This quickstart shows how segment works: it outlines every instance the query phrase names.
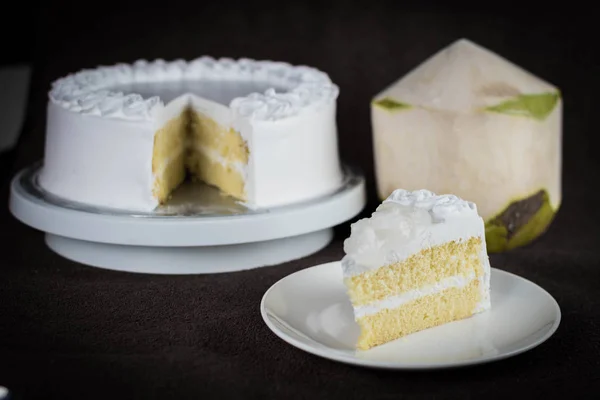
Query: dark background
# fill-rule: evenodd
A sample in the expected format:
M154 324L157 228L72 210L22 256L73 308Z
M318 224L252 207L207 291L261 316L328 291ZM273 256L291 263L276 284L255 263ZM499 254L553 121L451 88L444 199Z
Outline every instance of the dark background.
M38 8L24 3L3 14L1 64L30 63L34 66L26 121L16 150L3 154L2 193L8 199L8 180L16 171L42 158L47 92L53 79L81 69L144 58L189 59L204 55L277 60L310 65L326 71L341 90L338 105L340 152L344 161L363 169L368 181L369 202L362 215L370 214L377 204L374 182L369 107L371 97L441 48L464 36L498 53L561 88L564 100L563 203L549 232L529 246L490 258L493 266L519 274L541 285L558 300L564 316L558 332L542 346L512 359L479 367L428 373L385 372L356 368L323 360L297 350L275 337L263 324L257 308L264 291L283 276L299 269L341 258L348 224L338 227L335 242L314 256L280 266L224 275L187 277L136 275L94 269L64 260L44 247L43 235L15 221L4 206L0 212L1 242L5 249L0 273L0 383L27 397L86 397L201 398L207 394L239 398L375 398L488 396L494 398L557 395L584 397L599 393L600 345L600 248L598 187L598 124L600 87L596 20L591 10L562 8L560 12L525 6L472 12L454 10L447 4L410 5L402 1L353 4L349 2L214 2L167 1L159 7L147 2L47 2Z

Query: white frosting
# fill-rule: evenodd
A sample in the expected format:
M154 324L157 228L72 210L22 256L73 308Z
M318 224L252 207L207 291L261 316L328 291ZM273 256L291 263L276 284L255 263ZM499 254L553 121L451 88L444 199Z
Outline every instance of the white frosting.
M44 163L39 179L39 184L46 190L64 199L99 206L132 210L153 210L158 204L151 191L154 179L152 171L153 129L149 124L100 118L71 112L50 101L48 108Z
M345 256L342 262L345 277L352 276L403 260L423 249L438 245L454 240L460 241L475 236L484 237L484 222L478 215L476 205L452 195L436 195L428 190L409 191L397 189L377 209L370 218L362 219L351 225L351 235L344 243Z
M200 145L195 146L196 151L202 153L207 157L225 167L230 167L243 175L247 174L247 168L242 162L238 161L232 162L224 158L217 150Z
M434 222L443 222L448 218L460 216L477 216L477 209L475 204L471 202L463 200L454 195L436 195L430 191L426 190L409 191L401 189L397 189L382 203L394 203L405 207L414 208L425 210L430 214Z
M243 173L247 198L245 205L251 208L269 208L315 198L336 190L342 181L337 142L336 101L338 90L325 73L312 68L265 61L214 59L204 57L190 62L139 61L132 65L120 65L83 71L58 80L49 95L44 166L39 178L40 185L46 190L65 199L99 206L145 212L153 210L158 204L152 193L154 178L151 170L154 133L169 120L176 117L189 106L226 127L231 127L239 132L248 145L249 161L247 165L231 165ZM252 94L227 100L232 95L260 85L288 88L286 94L267 89L264 94ZM202 97L190 90L202 87ZM133 90L139 90L147 95L143 96Z
M214 59L210 57L201 57L192 61L177 60L168 62L160 59L151 62L139 60L132 64L119 64L112 66L106 66L91 70L83 70L55 81L49 95L52 101L71 111L92 115L135 120L151 120L156 110L166 107L160 96L144 98L139 94L116 91L112 87L142 82L200 80L233 81L260 81L275 87L283 87L288 90L279 94L274 88L269 88L263 93L254 93L231 100L229 106L235 114L248 118L262 120L276 120L296 115L308 106L316 106L334 101L339 93L338 87L330 81L328 75L316 69L305 66L293 66L287 63L246 59L233 60L228 58Z

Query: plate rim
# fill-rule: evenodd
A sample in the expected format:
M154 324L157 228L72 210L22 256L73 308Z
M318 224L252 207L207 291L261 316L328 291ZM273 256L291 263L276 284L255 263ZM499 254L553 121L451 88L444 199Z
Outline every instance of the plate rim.
M520 348L485 358L476 358L455 362L426 363L420 364L375 361L362 359L337 353L329 354L292 337L275 326L268 315L265 304L270 293L281 282L303 272L313 269L330 267L341 262L339 260L320 264L298 270L279 279L266 290L261 299L260 306L261 317L267 326L275 335L288 344L315 356L328 360L361 367L391 370L426 370L459 368L485 364L506 359L524 353L537 347L544 343L554 335L560 325L562 318L562 313L559 305L555 298L545 289L536 283L519 275L499 268L491 267L494 272L509 276L513 279L523 280L536 287L550 300L556 312L555 321L548 331L540 339ZM328 349L332 349L328 346L324 345Z

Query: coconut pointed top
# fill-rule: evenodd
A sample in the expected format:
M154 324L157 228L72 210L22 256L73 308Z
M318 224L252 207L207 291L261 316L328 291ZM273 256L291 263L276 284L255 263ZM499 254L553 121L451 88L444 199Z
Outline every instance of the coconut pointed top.
M436 53L419 65L413 70L377 95L375 99L391 99L399 103L430 108L457 111L468 111L475 108L492 106L502 101L523 95L559 92L557 88L497 54L466 39L461 39Z

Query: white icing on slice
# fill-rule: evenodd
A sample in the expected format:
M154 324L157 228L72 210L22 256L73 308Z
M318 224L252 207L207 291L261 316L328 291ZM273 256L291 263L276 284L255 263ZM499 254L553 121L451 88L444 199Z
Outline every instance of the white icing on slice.
M362 219L351 225L351 235L344 243L345 258L341 261L345 277L356 275L401 261L422 250L451 241L461 241L480 236L484 240L484 223L478 214L476 205L452 195L436 195L428 190L408 191L400 189L393 192L376 210L370 218Z

